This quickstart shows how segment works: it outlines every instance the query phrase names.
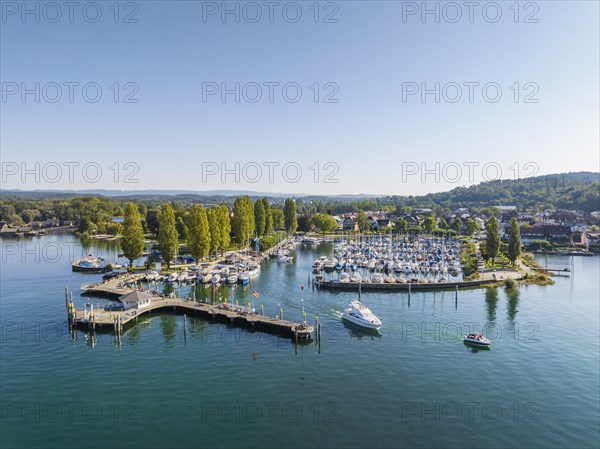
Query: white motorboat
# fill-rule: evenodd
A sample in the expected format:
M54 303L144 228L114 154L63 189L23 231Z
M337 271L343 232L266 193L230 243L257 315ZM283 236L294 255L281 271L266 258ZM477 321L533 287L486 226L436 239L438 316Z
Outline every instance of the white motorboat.
M231 275L227 277L227 282L230 284L234 284L238 282L238 275L236 274L231 274Z
M260 272L260 265L250 265L248 269L248 271L249 277L253 277L257 276Z
M359 326L371 329L375 329L377 330L381 327L382 323L381 319L375 315L365 306L358 300L354 300L342 314L342 319L346 320Z
M350 277L350 282L355 283L361 282L362 281L362 277L360 273L356 272L354 272Z
M238 281L243 285L247 285L248 284L250 280L250 276L249 272L245 271L245 272L240 273L238 277Z
M213 284L218 284L221 280L221 276L217 273L215 273L211 278L212 285Z
M153 270L146 273L146 280L149 282L157 282L160 276L158 272Z
M176 273L172 273L171 275L170 273L166 279L166 283L173 284L171 283L176 283L179 279L179 275Z
M467 335L463 340L465 344L468 344L476 346L485 347L489 347L491 343L491 341L482 335L477 333L474 333Z

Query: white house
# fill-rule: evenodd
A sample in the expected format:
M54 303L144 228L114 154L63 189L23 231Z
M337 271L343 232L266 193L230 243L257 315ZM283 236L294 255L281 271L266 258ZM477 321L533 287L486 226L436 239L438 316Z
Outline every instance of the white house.
M149 306L152 296L146 293L141 291L136 290L128 294L120 297L119 296L119 300L122 304L125 310L130 309L141 309Z

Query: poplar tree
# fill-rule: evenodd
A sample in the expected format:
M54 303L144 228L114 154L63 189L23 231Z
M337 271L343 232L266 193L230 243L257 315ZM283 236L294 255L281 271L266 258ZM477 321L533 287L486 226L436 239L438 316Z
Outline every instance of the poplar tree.
M296 210L296 204L294 200L290 198L285 200L283 212L284 216L284 226L286 231L288 235L295 233L298 226Z
M265 211L263 203L261 199L257 199L254 205L254 212L256 232L258 236L264 235L264 233L266 222Z
M253 234L255 229L254 208L253 204L249 196L242 197L237 197L234 202L233 211L233 218L231 222L232 228L237 242L240 246L245 245Z
M516 217L512 217L510 221L509 239L508 248L508 253L509 259L514 265L518 259L521 253L521 238L520 229L518 221Z
M187 241L192 255L196 260L197 262L208 255L211 247L211 234L206 211L201 205L194 205L189 209L188 228L188 237Z
M209 252L214 253L221 249L222 234L220 225L219 220L219 213L220 215L219 207L221 206L216 206L211 208L206 211L209 226L210 240L210 245Z
M261 201L262 201L265 215L265 224L264 228L263 235L267 235L271 233L273 229L273 218L272 216L270 204L268 198L264 197Z
M487 235L486 240L487 257L494 263L496 257L497 257L500 245L499 232L499 227L497 219L493 215L488 221L486 225L486 231Z
M228 249L231 242L231 231L232 229L230 213L228 206L222 205L217 207L216 213L218 226L220 231L219 248L222 252Z
M159 216L159 227L158 244L161 254L167 265L168 270L172 261L178 253L179 243L178 233L176 228L176 224L174 211L170 204L166 203L161 208Z
M121 247L125 256L129 261L129 267L132 268L134 260L142 256L145 247L144 236L141 220L141 216L137 206L131 202L126 205L125 218L123 224L123 238L121 242Z

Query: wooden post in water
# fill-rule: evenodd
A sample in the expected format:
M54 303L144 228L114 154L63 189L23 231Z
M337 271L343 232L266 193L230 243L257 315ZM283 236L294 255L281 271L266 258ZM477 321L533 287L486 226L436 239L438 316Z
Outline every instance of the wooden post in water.
M408 298L410 301L411 291L411 283L409 280L408 287Z
M283 320L283 310L280 306L279 313L279 319L282 320Z
M318 316L315 316L315 340L319 341L319 334L318 329L319 325Z
M265 305L261 304L261 316L265 315L264 314L264 306Z

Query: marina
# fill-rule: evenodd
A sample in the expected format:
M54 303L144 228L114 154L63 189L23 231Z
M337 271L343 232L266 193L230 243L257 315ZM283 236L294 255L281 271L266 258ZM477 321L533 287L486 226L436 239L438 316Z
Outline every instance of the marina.
M456 291L415 290L409 298L406 292L362 289L361 300L383 323L379 331L366 329L342 319L343 311L358 297L358 290L312 288L308 281L315 260L332 256L333 243L300 244L292 253L294 263L261 262L261 271L246 284L152 283L142 277L147 273L121 274L116 283L103 283L103 275L72 272L66 251L58 263L24 263L19 256L8 256L2 268L3 283L2 314L9 317L3 324L2 371L5 400L29 404L60 404L75 393L86 396L103 410L103 419L90 424L79 417L70 426L70 439L58 439L62 447L77 447L92 427L106 445L118 446L139 429L135 444L146 447L168 447L179 437L191 447L200 441L211 446L235 446L240 438L259 441L264 447L283 447L287 441L305 439L306 426L316 431L305 447L334 446L367 446L375 439L389 448L401 437L408 445L444 446L438 442L461 438L472 446L494 446L494 442L519 441L545 446L588 446L596 437L594 428L597 399L597 365L590 355L598 352L597 339L588 337L598 325L598 257L575 258L571 277L559 277L551 288L535 285L513 289L463 289L455 302ZM407 424L402 427L401 403L449 404L481 401L480 392L486 391L486 401L502 409L504 419L491 423L479 411L470 422L465 408L462 421L420 421L419 416L406 415ZM301 324L304 310L313 328L318 315L322 334L317 347L314 330L311 339L299 339L297 346L289 331L261 330L235 317L233 323L217 306L228 304L243 314L251 301L259 317L262 304L266 320L277 317L283 308L283 320ZM7 414L7 431L25 447L35 447L57 424L40 420L35 426L21 423L20 413ZM123 303L115 299L138 289L164 294L164 300L149 294L149 303L165 306L145 311L145 295L140 295L141 309L132 308L130 298ZM273 423L268 420L269 409L263 408L261 421L247 420L242 409L265 403L280 404ZM514 423L514 406L536 405L538 424ZM350 372L369 380L368 388L349 395L344 381ZM463 336L478 332L491 340L491 350L463 343ZM134 407L136 422L114 422L115 407ZM64 285L77 313L78 324L69 332ZM70 236L44 236L42 243L67 246L80 244ZM576 433L562 415L579 414L583 423ZM548 267L568 266L569 258L549 255ZM575 339L591 341L585 349L564 338L566 331ZM160 431L150 436L143 431L147 422L154 422ZM90 330L89 314L100 320L107 323ZM122 328L116 335L112 319L122 314ZM473 421L488 431L473 435ZM221 403L232 413L221 420ZM99 247L93 246L82 253L100 254ZM391 418L368 422L377 413ZM406 429L412 419L424 427ZM478 373L465 383L463 372ZM347 434L348 425L358 430L358 436ZM564 395L572 395L572 401L562 402ZM548 395L547 385L552 385L555 393ZM120 310L105 311L112 304ZM335 422L323 422L331 414ZM218 313L213 320L208 308Z

